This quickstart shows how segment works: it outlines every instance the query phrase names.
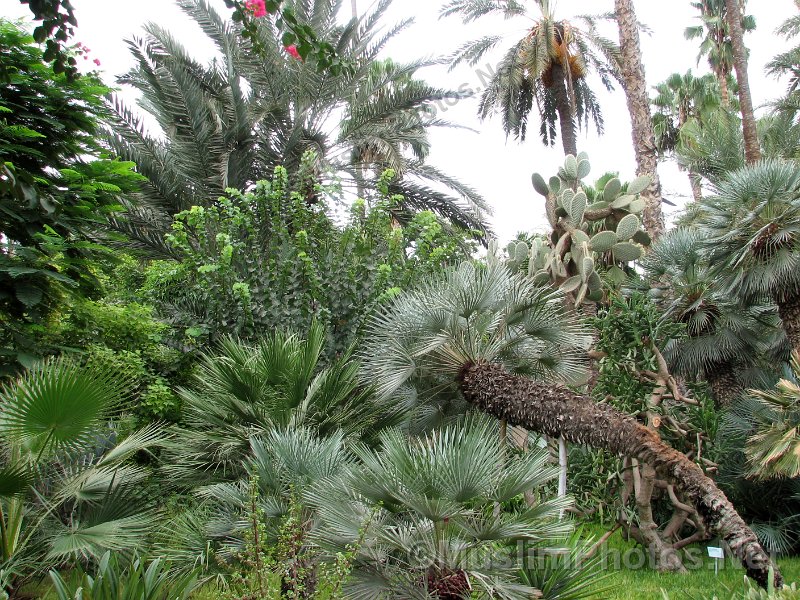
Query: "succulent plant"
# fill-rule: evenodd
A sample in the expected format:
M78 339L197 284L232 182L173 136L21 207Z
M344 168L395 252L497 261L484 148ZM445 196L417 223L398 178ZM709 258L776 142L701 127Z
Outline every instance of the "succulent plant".
M606 271L614 281L626 278L622 266L642 258L650 240L638 216L645 208L645 201L638 196L649 184L649 177L638 177L625 186L616 176L608 180L602 192L590 199L580 183L590 173L591 167L587 154L582 153L577 156L568 155L558 174L547 181L537 172L532 177L534 189L545 198L548 219L553 229L550 240L535 238L530 242L516 241L507 246L508 264L512 270L523 270L543 283L550 282L560 287L564 292L574 294L576 306L588 301L602 301L603 293L600 271Z

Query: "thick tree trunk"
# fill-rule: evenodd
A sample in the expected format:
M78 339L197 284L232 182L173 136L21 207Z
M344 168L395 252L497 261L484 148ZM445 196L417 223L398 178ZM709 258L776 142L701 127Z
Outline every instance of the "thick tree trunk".
M556 100L556 108L558 115L564 154L569 155L577 156L577 143L576 124L573 105L567 86L566 77L566 73L563 67L559 62L553 64L552 73L553 89Z
M642 195L646 202L646 206L643 216L644 227L655 241L664 231L661 189L657 168L658 161L651 115L649 98L644 69L642 62L638 26L632 0L615 0L616 19L618 23L622 64L623 85L625 92L632 125L632 136L637 165L637 175L651 177L651 183Z
M726 0L726 16L729 27L732 49L739 90L739 99L743 122L746 161L749 165L761 160L761 154L749 82L746 50L743 39L742 16L740 0Z
M709 369L706 378L709 384L714 401L717 408L724 408L730 406L742 392L742 387L738 380L732 364L726 363L727 364L714 365L712 369Z
M793 298L777 302L780 316L782 320L784 329L794 351L800 352L800 297Z
M562 386L546 384L511 374L502 365L481 362L465 365L459 377L461 390L467 401L486 413L551 437L562 437L568 442L587 445L637 459L654 468L656 472L682 492L688 503L696 509L706 530L725 539L734 554L741 560L750 576L762 586L767 585L771 561L754 534L738 514L726 497L698 466L683 454L663 443L655 433L634 419L605 404L599 404ZM775 584L783 583L779 570L775 565Z

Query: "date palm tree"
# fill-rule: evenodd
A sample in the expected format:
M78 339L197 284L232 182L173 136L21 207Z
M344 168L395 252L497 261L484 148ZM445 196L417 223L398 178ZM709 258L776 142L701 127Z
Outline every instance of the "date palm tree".
M374 185L384 169L392 169L400 176L390 192L405 195L404 208L411 212L429 208L460 226L485 231L483 199L476 191L428 164L430 128L451 124L435 116L434 102L464 95L425 83L414 74L430 61L399 63L378 60L382 48L409 24L404 22L384 33L381 26L390 0L382 0L372 12L341 26L336 17L341 2L291 3L299 20L312 26L320 37L330 42L354 68L338 75L318 72L315 66L293 58L283 48L280 33L269 20L258 20L258 52L243 36L239 26L226 21L206 0L179 0L180 7L195 22L217 50L212 64L201 64L174 34L155 22L145 26L145 36L128 41L136 66L119 82L140 92L139 113L117 100L113 103L117 118L108 132L108 140L118 155L134 160L147 181L121 227L144 248L170 254L162 239L172 215L196 205L209 205L231 188L243 191L255 182L267 178L279 164L295 174L308 150L319 156L313 175L324 184L337 181L350 193Z
M466 264L397 298L381 317L376 319L364 350L364 380L375 383L382 398L407 397L412 389L421 402L432 392L437 396L450 389L477 409L528 430L636 458L654 468L663 478L673 483L697 509L709 534L721 536L746 566L749 575L765 586L772 563L752 532L716 485L688 457L664 444L658 435L635 419L556 382L580 369L579 347L585 344L585 337L563 311L563 299L534 285L529 279L510 275L506 268L493 262L484 268Z
M565 154L577 155L577 128L588 126L590 119L602 132L603 122L599 103L587 80L589 73L595 72L607 90L613 89L613 80L619 79L620 55L617 45L597 32L594 18L586 16L578 17L583 29L566 20L556 20L551 0L537 0L539 14L534 17L527 12L526 3L513 0L494 2L483 0L451 0L441 10L441 16L461 15L465 23L490 15L501 15L506 18L533 19L533 26L528 27L526 35L508 49L482 95L478 114L483 120L496 112L501 113L503 130L522 140L526 137L530 115L535 107L540 120L540 134L544 144L553 145L556 138L556 123L560 127L561 141ZM473 66L504 40L502 35L490 35L464 44L452 57L453 66L465 62Z
M690 4L700 13L698 17L700 25L686 27L685 36L687 40L702 39L697 60L698 64L703 57L707 57L709 65L719 84L722 105L726 107L730 105L731 99L728 82L734 68L734 55L727 15L726 0L699 0ZM756 24L754 17L748 15L743 17L741 22L743 31L748 32L755 30Z
M795 351L800 350L800 167L793 161L772 159L744 167L732 173L721 185L717 194L703 200L702 205L701 229L707 241L709 261L715 275L721 279L725 290L745 303L766 299L776 304L791 346Z

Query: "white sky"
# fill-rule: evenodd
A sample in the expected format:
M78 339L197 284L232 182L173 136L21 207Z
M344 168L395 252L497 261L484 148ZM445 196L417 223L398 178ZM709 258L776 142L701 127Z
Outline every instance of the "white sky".
M468 99L449 109L442 117L479 131L445 129L432 132L433 151L428 161L479 190L494 209L493 225L501 242L511 239L519 230L545 230L542 199L531 189L530 176L535 170L549 178L563 159L560 145L546 149L538 140L538 123L531 123L529 138L521 144L504 136L499 118L480 123L476 119L477 99ZM140 32L143 23L152 20L170 29L201 57L211 55L211 46L170 0L72 0L79 24L75 40L90 47L109 83L133 65L124 39ZM394 40L386 54L399 61L425 56L448 54L465 41L496 31L509 33L506 48L525 33L526 21L485 21L465 27L454 17L439 21L438 12L443 0L396 0L386 21L387 26L412 15L417 23ZM708 72L705 60L696 66L697 42L684 40L684 27L697 23L696 13L687 0L636 0L637 17L654 31L641 39L647 81L651 87L675 72ZM596 87L605 118L605 135L598 138L593 131L579 136L579 149L589 153L593 167L589 181L608 171L619 171L623 179L633 177L635 168L627 106L621 89L607 94L597 81ZM756 17L758 30L745 38L750 51L750 83L757 108L782 93L784 84L763 76L764 64L789 45L774 33L778 24L797 11L792 0L756 0L748 3L748 12ZM473 70L465 66L449 74L445 68L432 69L420 74L438 86L457 88L464 84L477 89L481 83ZM660 172L665 195L680 206L690 194L686 176L670 163L661 163ZM556 18L567 18L576 14L612 12L614 0L560 0L556 7ZM0 15L11 18L28 17L28 9L16 0L0 0ZM367 10L374 0L358 0L359 12ZM616 30L610 25L605 35L616 40ZM497 54L489 56L486 62L498 60ZM344 1L344 8L349 10L350 2Z

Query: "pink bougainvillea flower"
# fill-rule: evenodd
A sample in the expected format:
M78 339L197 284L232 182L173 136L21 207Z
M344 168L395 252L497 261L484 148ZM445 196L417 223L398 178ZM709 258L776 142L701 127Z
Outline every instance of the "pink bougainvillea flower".
M289 54L294 58L302 61L302 57L299 52L296 46L297 45L290 45L285 47L285 51Z
M253 13L253 17L262 17L266 16L267 12L265 2L265 0L248 0L245 4L245 8Z
M101 65L101 61L99 59L95 58L93 61L95 65L99 66Z

